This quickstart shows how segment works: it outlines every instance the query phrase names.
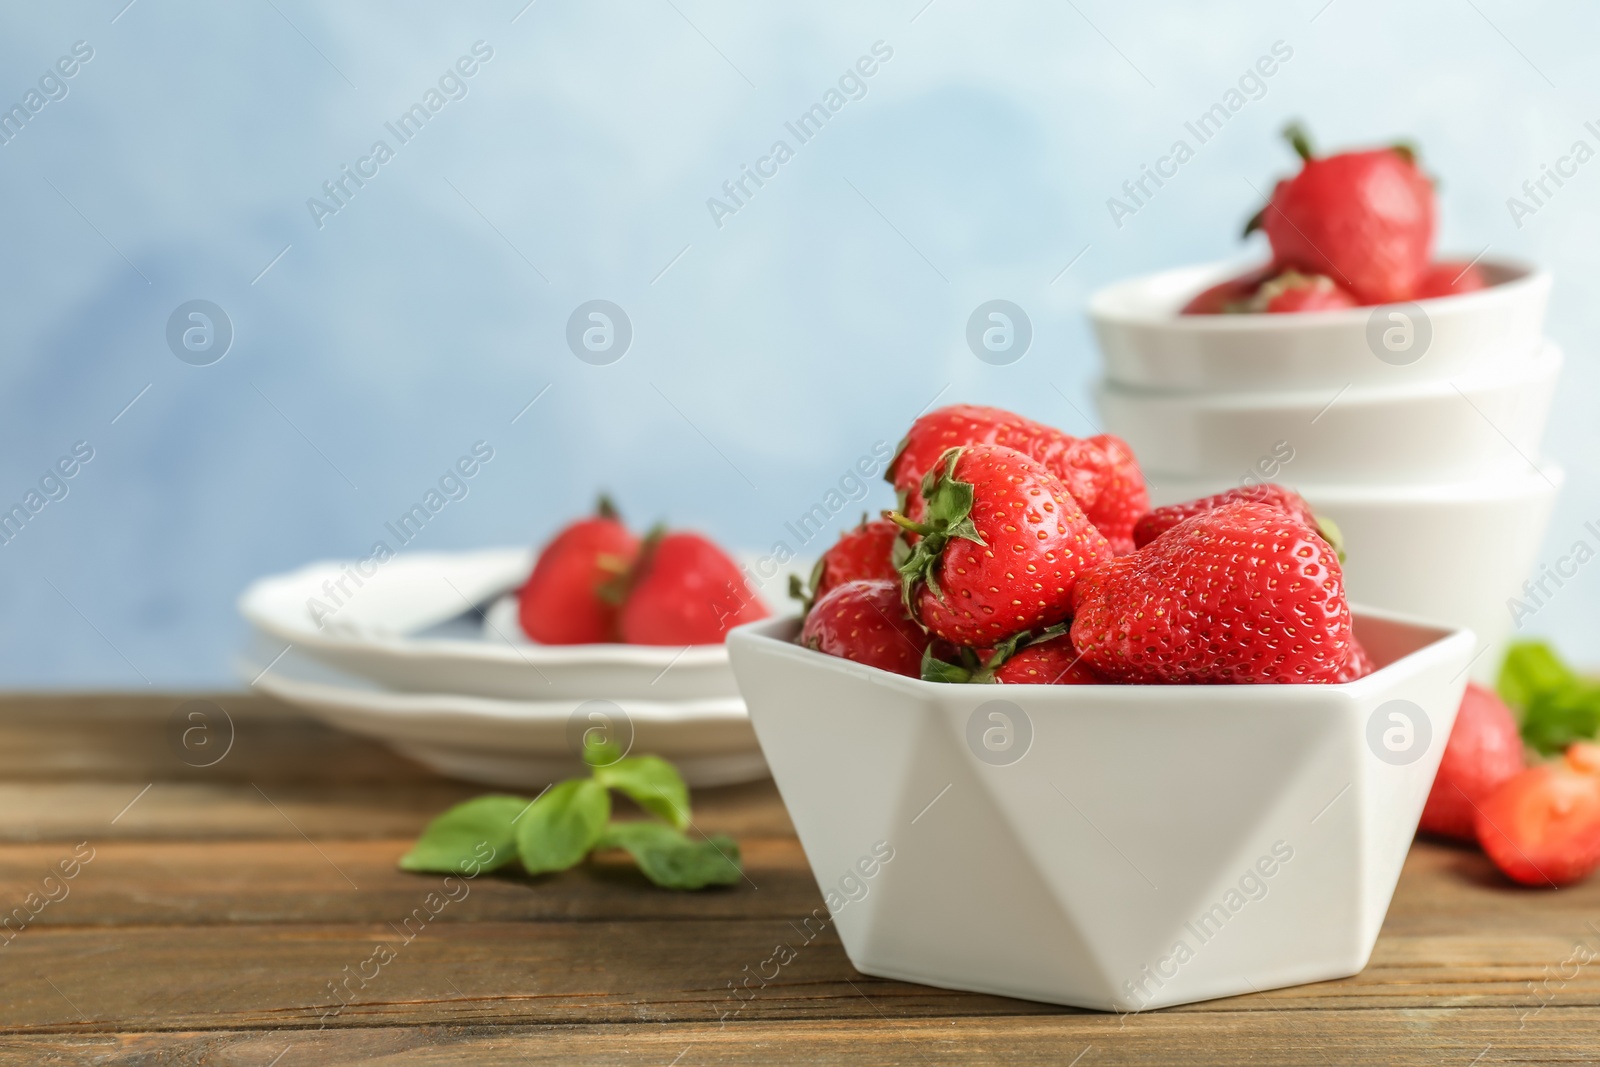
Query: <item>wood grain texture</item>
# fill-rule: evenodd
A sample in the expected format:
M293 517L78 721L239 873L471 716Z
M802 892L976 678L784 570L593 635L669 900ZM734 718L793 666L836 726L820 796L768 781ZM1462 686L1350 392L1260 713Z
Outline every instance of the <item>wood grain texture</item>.
M739 837L750 878L733 888L687 895L653 889L619 856L545 879L485 875L432 916L423 901L443 880L400 872L393 865L431 815L478 789L442 779L372 744L328 731L267 700L221 694L237 731L228 757L211 768L187 767L167 741L167 718L188 696L0 697L0 914L21 905L52 865L86 847L94 850L68 890L0 944L0 1063L221 1063L280 1067L324 1063L994 1063L1167 1064L1594 1063L1600 1056L1600 882L1553 893L1512 888L1473 850L1421 841L1412 849L1370 966L1353 978L1123 1017L867 978L852 968L831 928L807 940L799 922L823 904L787 817L770 783L696 794L696 825ZM743 1000L730 989L782 940L800 951L775 980Z

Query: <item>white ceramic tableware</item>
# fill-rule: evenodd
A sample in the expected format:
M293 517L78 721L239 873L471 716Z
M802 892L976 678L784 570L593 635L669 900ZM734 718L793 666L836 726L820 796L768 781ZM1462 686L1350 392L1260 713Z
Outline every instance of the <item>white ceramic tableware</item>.
M1543 461L1537 466L1470 481L1378 486L1331 485L1298 481L1292 464L1278 480L1301 492L1316 513L1335 520L1343 536L1346 559L1342 568L1351 601L1432 619L1474 631L1480 643L1472 661L1472 678L1491 684L1498 672L1504 646L1515 627L1509 601L1523 595L1523 584L1532 572L1564 474L1558 465ZM1157 506L1211 494L1237 484L1222 478L1189 482L1163 481L1151 493Z
M237 663L240 679L340 729L380 740L402 754L447 775L504 787L535 789L585 771L578 757L585 732L597 732L635 754L656 754L673 761L691 786L711 786L766 778L767 772L741 699L736 696L674 701L555 699L539 701L498 700L446 692L395 692L361 677L343 673L293 649L279 656L272 639L262 634Z
M525 549L495 549L476 552L402 554L380 565L358 588L348 576L352 566L342 562L323 562L252 583L239 598L239 610L258 630L331 666L396 689L436 693L454 693L509 700L625 699L657 702L738 696L723 645L661 647L616 644L557 646L534 645L503 614L497 627L484 627L474 609L485 608L526 579L532 555ZM410 625L384 625L393 617ZM434 627L418 633L417 622Z
M866 974L1109 1011L1132 1011L1346 976L1359 971L1369 958L1465 686L1473 636L1358 609L1357 632L1382 669L1350 684L1285 686L1010 686L937 684L894 675L793 645L796 619L743 626L729 636L732 659L758 737L851 962Z
M1549 274L1511 261L1485 260L1478 264L1492 285L1476 292L1397 305L1312 313L1184 316L1177 312L1196 292L1251 267L1237 262L1179 268L1116 283L1092 295L1089 308L1109 380L1125 386L1240 392L1255 390L1320 389L1448 380L1483 364L1513 363L1530 358L1538 351L1551 281Z
M1537 456L1562 359L1560 348L1547 342L1535 359L1509 359L1499 365L1482 365L1448 381L1251 392L1191 393L1132 388L1102 381L1095 396L1107 430L1127 440L1152 482L1164 477L1259 476L1265 462L1303 480L1387 483L1463 478L1525 468L1528 457Z

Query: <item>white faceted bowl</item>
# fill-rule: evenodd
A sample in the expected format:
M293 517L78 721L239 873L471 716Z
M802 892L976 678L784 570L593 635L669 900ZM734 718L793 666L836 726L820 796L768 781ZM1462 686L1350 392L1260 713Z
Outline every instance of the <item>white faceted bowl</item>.
M1273 460L1306 480L1390 483L1437 479L1464 479L1492 472L1525 469L1526 457L1537 456L1562 360L1561 349L1548 342L1537 352L1507 358L1495 367L1480 367L1449 381L1254 392L1192 393L1130 388L1106 380L1097 388L1096 399L1107 429L1128 441L1150 478L1261 475L1263 460Z
M853 965L866 974L1109 1011L1158 1007L1349 975L1366 965L1464 690L1473 635L1358 610L1357 633L1383 669L1354 683L1335 686L960 686L900 677L794 645L797 620L766 621L737 629L728 638L732 662L760 743ZM1420 707L1432 736L1410 764L1386 763L1368 743L1369 720L1393 699ZM969 721L994 701L1011 719L1031 722L1032 744L1009 766L987 763L968 740ZM1260 899L1248 899L1238 887L1264 856L1274 870ZM1209 912L1205 938L1190 927Z
M1242 391L1357 386L1446 380L1484 364L1524 358L1538 350L1551 281L1550 274L1516 262L1483 260L1479 264L1491 286L1476 292L1415 302L1431 325L1432 340L1422 358L1402 366L1379 360L1368 342L1369 323L1375 315L1387 323L1388 310L1370 307L1314 313L1180 316L1179 309L1197 292L1249 268L1236 262L1187 267L1126 280L1100 290L1090 298L1089 309L1109 379L1125 386L1177 389Z

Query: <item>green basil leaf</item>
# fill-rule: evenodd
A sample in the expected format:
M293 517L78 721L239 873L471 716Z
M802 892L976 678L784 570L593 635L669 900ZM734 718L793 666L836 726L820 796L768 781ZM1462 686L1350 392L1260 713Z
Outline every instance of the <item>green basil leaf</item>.
M1593 740L1600 729L1600 687L1590 684L1572 682L1555 689L1538 692L1524 710L1521 730L1524 741L1546 756L1562 753L1572 742Z
M568 780L551 787L528 808L516 825L516 845L525 869L531 874L565 870L579 863L600 840L610 816L610 797L605 788L592 778Z
M690 804L688 788L676 769L666 760L653 756L643 756L624 759L592 769L595 779L605 786L623 793L647 811L662 818L680 831L690 826Z
M525 798L506 795L487 795L456 805L430 822L414 846L399 862L400 869L423 872L476 874L498 868L514 860L517 854L513 821L529 804Z
M1526 710L1540 694L1552 693L1577 682L1577 678L1547 642L1526 640L1514 642L1508 650L1497 683L1497 688L1502 698L1515 709Z
M585 763L591 767L612 765L622 759L625 753L614 742L592 740L586 732L584 736L582 757Z
M742 876L739 847L728 835L718 834L702 840L690 840L680 831L662 824L648 821L611 823L602 839L601 847L623 848L631 854L646 877L656 885L669 889L691 890L713 885L735 884Z

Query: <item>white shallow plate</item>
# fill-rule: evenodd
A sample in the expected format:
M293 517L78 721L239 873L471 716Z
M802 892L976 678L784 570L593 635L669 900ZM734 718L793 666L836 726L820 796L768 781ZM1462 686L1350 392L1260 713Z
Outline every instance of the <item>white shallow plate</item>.
M797 619L771 620L735 629L728 643L758 736L850 962L866 974L1109 1011L1133 1011L1352 975L1370 956L1466 685L1472 635L1353 608L1357 631L1382 669L1344 685L1080 686L966 686L921 682L793 645Z
M241 679L337 728L373 738L445 775L506 787L533 789L584 772L578 756L584 732L598 730L634 754L656 754L672 761L691 786L710 786L762 779L768 774L742 701L737 696L673 702L581 700L510 701L446 693L396 692L365 679L341 672L293 649L279 656L273 638L261 634L236 663Z
M1562 360L1561 349L1548 341L1538 353L1509 357L1496 367L1482 366L1449 381L1260 392L1195 393L1132 388L1102 381L1095 396L1107 430L1126 439L1153 482L1168 474L1186 477L1259 475L1258 464L1271 459L1305 480L1398 483L1440 479L1465 479L1492 472L1526 469L1526 456L1537 455Z
M1492 285L1484 290L1401 305L1294 314L1180 316L1179 309L1196 293L1252 266L1235 262L1186 267L1126 280L1100 290L1090 298L1089 309L1109 379L1123 385L1154 388L1241 391L1320 388L1447 380L1484 363L1525 358L1539 348L1551 280L1549 273L1510 261L1483 260L1478 264ZM1377 357L1368 332L1381 339L1392 311L1410 307L1414 339L1425 321L1431 337L1425 352L1411 362L1396 364Z
M478 612L520 585L531 567L533 554L525 549L493 549L471 552L402 554L380 565L356 587L347 561L321 562L252 583L239 598L239 611L256 629L284 645L309 654L328 665L401 691L465 694L507 700L629 699L653 702L738 696L724 645L661 647L625 645L542 646L525 640L512 614L509 623L484 628ZM770 607L780 603L786 572L765 583L758 591Z

